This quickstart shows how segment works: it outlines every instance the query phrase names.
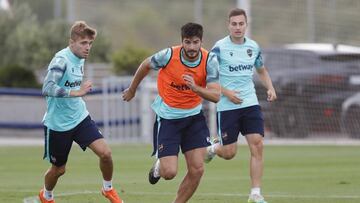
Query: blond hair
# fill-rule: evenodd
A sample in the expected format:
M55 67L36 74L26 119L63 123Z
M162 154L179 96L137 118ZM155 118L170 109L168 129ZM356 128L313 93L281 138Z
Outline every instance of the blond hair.
M87 25L85 21L77 21L72 25L70 33L70 39L75 40L79 38L83 38L88 37L92 39L96 39L95 38L97 34L97 30Z

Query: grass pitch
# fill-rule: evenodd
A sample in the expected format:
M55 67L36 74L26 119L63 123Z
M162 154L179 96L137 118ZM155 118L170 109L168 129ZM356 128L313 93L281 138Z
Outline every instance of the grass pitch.
M265 146L265 167L262 191L269 203L360 203L360 146ZM147 145L112 145L115 172L114 177L114 185L126 203L166 203L172 202L179 184L184 174L184 161L182 155L180 157L178 177L170 181L161 180L155 185L150 185L147 181L147 173L154 160L150 157L151 147ZM8 203L23 202L36 202L36 196L43 185L43 175L49 165L46 161L42 161L43 148L39 146L29 147L0 147L0 202ZM190 203L246 203L249 190L248 163L249 152L247 146L241 145L235 158L229 161L222 160L217 157L210 163L206 165L206 171L201 183ZM57 203L95 203L108 202L100 194L102 180L98 166L98 161L91 151L82 152L75 144L70 155L66 173L59 181L55 191Z

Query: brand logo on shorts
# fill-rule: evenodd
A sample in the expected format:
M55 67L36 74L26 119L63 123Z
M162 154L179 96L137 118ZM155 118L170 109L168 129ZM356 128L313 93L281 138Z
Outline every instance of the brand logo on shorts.
M211 137L206 137L206 141L209 143L211 143L210 138Z
M223 140L227 140L228 136L227 133L222 133L222 138Z
M54 162L55 163L56 162L56 158L54 156L50 156L50 157L53 163Z
M159 144L158 149L159 152L163 151L164 147L163 144Z

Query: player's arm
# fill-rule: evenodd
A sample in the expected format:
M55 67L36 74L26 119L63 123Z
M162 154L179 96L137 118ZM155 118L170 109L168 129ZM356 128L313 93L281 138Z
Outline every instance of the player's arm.
M273 101L277 98L275 90L272 83L271 79L267 70L263 62L261 51L259 50L257 57L254 64L255 67L259 76L259 78L263 85L267 90L267 101Z
M143 79L150 71L150 57L149 57L143 61L138 68L131 82L129 87L123 91L123 93L122 97L124 101L129 101L135 96L136 90L139 85Z
M65 59L60 57L55 57L51 62L49 66L47 74L44 81L42 89L42 93L44 96L55 97L77 97L85 95L85 94L91 90L91 82L89 81L86 82L81 85L80 90L76 90L66 89L62 87L61 88L58 84L61 80L66 70L66 63Z
M207 74L206 79L207 84L205 88L197 85L191 75L184 75L183 78L190 89L204 99L208 100L215 103L219 101L220 99L220 92L221 90L219 82L219 64L217 60L216 55L209 53L209 55L206 70Z
M124 101L129 101L135 96L136 90L139 85L146 75L148 75L151 69L158 70L161 68L167 66L165 65L169 62L172 53L171 48L168 48L163 50L156 53L150 57L149 57L142 62L138 68L130 84L129 88L125 89L123 93L122 97Z
M221 87L221 94L225 96L232 102L236 104L238 104L242 103L242 99L238 97L238 93L240 92L236 91L227 89L222 86ZM220 55L221 50L217 43L216 43L212 49L211 48L211 53L215 55L216 55L216 57L219 64L221 60Z
M263 85L267 90L267 100L271 102L272 101L276 100L277 96L276 97L276 92L273 86L271 79L267 70L265 66L260 67L262 68L258 68L256 69L259 76L259 78Z
M69 97L70 95L70 91L71 90L60 87L58 84L61 80L65 72L66 68L66 64L65 59L58 57L59 58L54 58L51 62L48 68L47 74L44 81L42 88L42 93L44 96L57 97Z
M84 81L86 82L82 83L79 90L70 90L70 94L69 92L70 97L80 97L85 95L89 92L91 91L92 83L91 81Z
M238 97L239 91L231 90L227 89L222 86L221 87L221 93L225 96L232 102L235 104L239 104L243 102L243 100L242 99Z

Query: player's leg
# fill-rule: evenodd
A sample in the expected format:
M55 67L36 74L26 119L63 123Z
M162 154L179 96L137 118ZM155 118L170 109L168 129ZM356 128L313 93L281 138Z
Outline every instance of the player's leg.
M185 157L187 168L187 172L180 185L174 203L184 203L188 201L192 196L200 183L200 181L204 172L204 165L203 158L206 152L206 148L210 143L208 142L210 134L206 123L205 118L202 113L191 117L188 121L188 127L184 131L182 136L181 147L183 153Z
M194 193L200 183L201 178L204 172L204 166L203 157L206 152L206 148L198 148L185 152L185 154L184 154L186 162L187 168L187 172L180 185L174 203L184 203L188 201Z
M153 138L153 145L154 149L152 155L156 155L157 159L152 167L149 172L149 180L150 184L156 184L162 176L166 180L170 180L174 178L177 173L178 163L178 159L179 147L181 139L181 128L183 128L183 119L164 119L157 116L154 125Z
M112 155L110 147L106 143L104 138L101 138L94 141L88 146L99 158L99 166L102 173L103 179L106 181L110 181L112 180L113 172L113 166ZM111 185L109 185L107 186L111 188Z
M250 151L251 156L250 159L250 174L252 187L260 187L261 183L261 180L263 172L263 139L262 135L258 134L249 134L245 136L248 143Z
M38 196L41 203L53 203L55 202L53 192L53 190L57 182L59 177L63 175L65 172L65 165L58 167L54 165L53 165L46 171L44 180L45 178L44 188L40 190L40 191Z
M237 144L238 136L240 131L239 118L241 115L241 110L237 109L233 110L219 112L217 113L218 141L207 148L207 152L205 158L206 163L210 162L215 155L217 155L222 158L228 160L234 158L237 152Z
M178 162L178 156L176 155L171 155L173 156L168 156L162 157L157 159L152 168L150 169L149 174L149 180L150 184L156 184L162 176L165 180L169 180L173 179L176 175L177 174Z
M261 195L260 186L261 188L261 182L263 174L263 146L264 126L264 122L260 107L261 106L253 106L246 109L247 113L242 120L243 125L241 131L243 135L245 135L249 147L250 153L250 171L251 185L251 189L248 202L254 203L265 203L264 199Z
M84 151L88 146L99 158L99 166L102 174L103 180L103 186L101 190L102 194L107 198L113 203L122 203L121 199L118 195L112 184L113 170L113 164L111 150L94 122L89 115L88 117L83 120L76 128L75 134L74 141L79 144Z
M41 202L49 202L54 201L53 189L56 185L59 178L61 176L65 173L65 168L69 153L71 149L72 143L72 130L63 132L59 132L48 129L45 125L44 129L45 131L45 142L44 159L48 160L52 165L45 173L44 182L44 188L40 191L39 198Z
M261 187L261 181L263 174L263 139L262 135L258 134L249 134L245 136L249 146L251 156L250 159L250 168L251 188L249 202L261 203L264 202L260 189Z

